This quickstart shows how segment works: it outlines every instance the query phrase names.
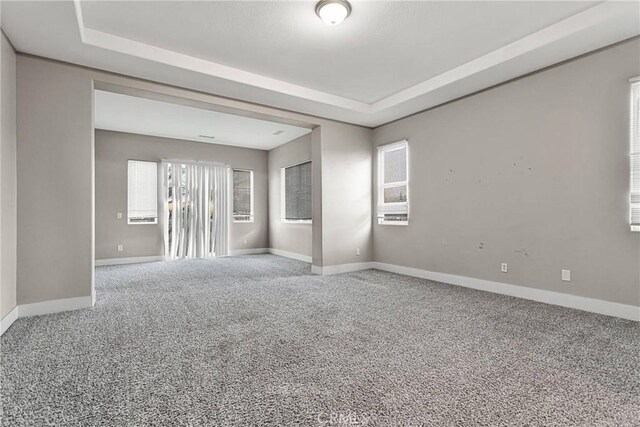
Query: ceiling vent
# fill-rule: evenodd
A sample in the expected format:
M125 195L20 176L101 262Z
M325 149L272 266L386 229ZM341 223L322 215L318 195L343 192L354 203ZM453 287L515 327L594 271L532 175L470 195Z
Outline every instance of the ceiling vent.
M281 134L285 132L284 130L278 130L274 132L273 131L273 135L277 135L276 136Z
M202 138L215 139L215 136L205 135L198 135L198 137Z

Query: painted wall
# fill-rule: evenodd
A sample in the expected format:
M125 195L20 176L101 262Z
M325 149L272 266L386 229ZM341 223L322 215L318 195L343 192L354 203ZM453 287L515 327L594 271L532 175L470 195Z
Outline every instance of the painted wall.
M16 240L17 212L16 205L17 201L16 142L16 55L3 33L1 39L1 67L0 71L1 91L0 107L1 115L0 131L1 135L0 158L0 277L1 284L0 291L0 318L4 318L16 305L17 301L16 276L16 257L17 245Z
M640 306L640 233L631 232L628 225L629 159L629 78L640 75L640 39L632 40L489 90L375 129L373 134L374 146L408 138L410 157L410 222L409 226L373 225L374 260L386 263L537 288ZM572 282L561 282L561 269L571 269ZM508 273L500 273L500 265L508 262Z
M282 199L281 182L281 168L313 159L312 158L312 135L308 134L268 151L269 185L269 247L271 248L311 257L312 253L312 224L306 224L286 223L282 221L281 206Z
M313 165L312 172L312 179L313 183L312 190L312 216L313 220L312 227L312 265L316 267L321 267L323 260L323 220L322 197L323 199L322 184L323 180L322 171L322 141L321 137L322 129L319 125L311 132L311 149Z
M18 304L90 295L93 288L94 231L93 226L93 174L94 156L92 98L92 86L134 94L144 92L165 100L179 100L186 105L214 108L218 111L235 113L297 125L315 127L312 136L312 159L315 165L322 165L322 178L314 180L314 210L321 209L319 214L314 213L313 235L313 261L318 266L371 260L371 233L361 224L371 219L371 174L359 172L370 170L371 149L369 129L180 88L19 54L17 59L18 147ZM341 214L323 218L331 209L342 210ZM364 248L361 257L355 257L355 247ZM351 180L351 185L339 185L344 178ZM342 154L353 150L355 154L341 158ZM345 201L354 205L345 208ZM322 205L316 202L318 197L322 199Z
M323 266L365 262L373 260L371 214L372 192L372 153L371 148L372 130L358 127L339 128L331 126L323 126L321 130L322 184L322 240ZM360 255L356 254L356 249L360 249Z
M93 83L84 70L17 55L17 151L18 209L17 248L18 304L22 304L64 298L90 296L93 282L93 171L94 156L93 147Z
M18 304L91 294L93 274L93 165L92 90L93 82L182 98L193 104L206 103L224 111L243 109L246 114L299 125L303 123L314 125L311 148L314 171L313 261L318 267L373 260L638 305L640 278L640 235L628 231L628 78L640 74L639 43L636 39L380 128L373 130L150 82L22 55L17 57L18 211ZM372 134L375 146L409 137L411 154L411 224L407 227L373 225L371 235L372 203ZM560 268L572 269L573 282L560 282ZM509 273L499 273L499 263L509 262Z
M127 225L127 160L145 160L159 162L163 159L199 160L225 163L234 168L254 170L254 205L255 219L253 223L232 223L230 229L230 250L267 247L268 216L267 207L267 151L212 144L100 130L96 130L95 141L95 154L96 244L96 259L100 259L164 255L163 230L162 224ZM162 200L162 188L159 184L158 201ZM122 244L124 249L121 253L117 251L117 244ZM117 219L117 212L123 212L123 219ZM162 211L159 205L159 216Z

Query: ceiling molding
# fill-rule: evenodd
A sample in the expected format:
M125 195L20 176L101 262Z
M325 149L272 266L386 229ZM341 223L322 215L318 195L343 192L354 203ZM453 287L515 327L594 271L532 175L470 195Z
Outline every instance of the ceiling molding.
M83 43L85 42L85 37L84 32L85 28L82 10L81 8L81 4L80 0L73 0L74 9L75 13L76 20L79 32L80 38Z
M585 29L602 22L611 17L614 11L613 2L605 2L563 20L482 56L407 89L387 97L377 102L372 105L373 112L379 112L433 91L479 73L490 69L506 62L573 35Z
M90 28L84 25L80 0L74 0L74 6L80 38L83 44L131 56L262 89L367 115L376 114L432 93L489 70L503 66L508 62L578 34L582 31L609 21L614 22L626 9L619 7L619 2L607 1L572 16L434 77L372 103L367 103L328 93L217 63Z
M142 31L117 33L117 13L127 13L126 9L110 9L115 15L103 15L104 22L89 13L88 6L79 0L65 2L13 2L3 3L2 29L20 53L215 96L219 98L287 111L307 117L320 118L373 128L444 104L638 36L640 32L640 4L636 1L609 1L572 9L581 12L551 13L557 20L545 18L532 31L516 31L518 39L502 37L499 43L485 44L486 49L466 49L471 55L457 56L456 44L437 44L435 52L452 52L444 58L459 57L460 61L449 67L436 67L441 72L426 76L411 67L411 56L429 54L413 48L403 50L401 58L407 72L418 79L394 79L394 56L387 51L385 57L376 56L376 52L349 51L349 44L341 52L365 58L373 56L380 69L369 69L379 76L368 80L358 78L363 72L352 64L343 66L342 79L361 85L352 91L341 90L332 79L295 84L293 78L305 77L294 72L287 77L273 69L269 75L267 71L257 71L260 62L244 67L223 65L222 60L231 54L223 53L208 60L198 55L204 51L188 52L179 47L158 48L162 39L144 29L144 23L161 32L165 26L154 27L154 21L140 23ZM299 64L294 61L288 70L318 70L324 75L323 64L330 52L315 44L321 54L309 63ZM319 27L312 31L314 43L322 43L326 33ZM368 31L360 20L359 26L349 34L360 37ZM253 35L245 33L240 39L250 51ZM370 85L379 80L387 83L385 91ZM414 25L410 35L421 38L422 30ZM326 39L341 46L342 39L339 35ZM378 11L364 19L382 19ZM412 39L398 38L392 42L406 44ZM408 87L401 85L420 80L421 75L423 81ZM136 29L139 22L132 17L131 28ZM372 44L357 43L352 46L366 46L371 50ZM262 11L267 19L271 10L267 7ZM347 43L362 40L354 38L346 38ZM176 45L190 47L185 40ZM517 22L524 22L529 18L522 16ZM387 27L382 33L392 37ZM171 15L165 15L165 21L171 22ZM411 6L403 11L405 19ZM343 74L351 69L357 74ZM336 69L328 67L326 72L331 73ZM403 25L400 19L392 25ZM477 28L469 27L470 35ZM307 43L309 33L303 33ZM509 16L514 17L513 7ZM446 24L439 31L446 31ZM142 13L137 19L145 19Z
M199 73L288 95L363 113L371 112L371 105L366 103L312 89L221 64L162 48L86 27L83 18L80 0L74 0L76 18L81 41L85 44L153 61Z

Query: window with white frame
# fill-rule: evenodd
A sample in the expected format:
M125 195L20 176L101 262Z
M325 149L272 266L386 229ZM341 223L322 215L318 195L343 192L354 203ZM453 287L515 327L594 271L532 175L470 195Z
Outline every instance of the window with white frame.
M254 218L253 180L253 171L249 170L233 169L233 218L234 222L253 222Z
M158 192L157 183L157 163L148 161L128 160L128 203L127 212L128 224L157 224L158 217L157 202L157 196Z
M379 224L384 224L407 225L409 213L408 158L408 142L406 140L378 147L378 172L377 215Z
M632 231L640 231L640 77L631 80L630 131L630 223Z
M292 222L311 223L312 219L312 165L311 160L281 169L282 204L281 209L282 220L285 222Z

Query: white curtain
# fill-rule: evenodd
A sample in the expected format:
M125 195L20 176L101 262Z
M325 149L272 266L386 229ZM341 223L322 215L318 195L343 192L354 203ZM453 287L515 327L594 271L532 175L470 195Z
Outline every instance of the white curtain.
M228 255L228 242L230 213L229 168L212 164L193 162L168 161L163 163L163 173L166 180L165 198L164 233L166 255L168 259L197 258Z

